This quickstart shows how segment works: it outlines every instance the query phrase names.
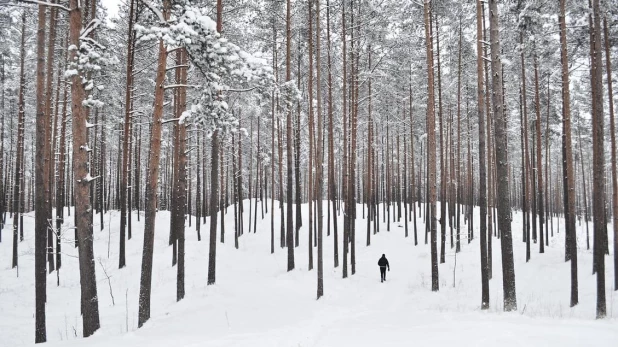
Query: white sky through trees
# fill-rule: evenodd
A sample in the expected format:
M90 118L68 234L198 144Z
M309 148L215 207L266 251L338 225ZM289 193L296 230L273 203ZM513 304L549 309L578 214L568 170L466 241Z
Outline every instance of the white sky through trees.
M117 17L118 13L118 7L121 3L122 0L103 0L102 3L104 7L108 10L109 17Z

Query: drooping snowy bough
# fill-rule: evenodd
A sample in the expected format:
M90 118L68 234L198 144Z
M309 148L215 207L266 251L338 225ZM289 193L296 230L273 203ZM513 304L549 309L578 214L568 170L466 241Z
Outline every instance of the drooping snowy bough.
M197 97L193 100L191 106L183 115L179 121L184 122L187 117L192 117L209 131L220 130L226 132L238 126L238 119L230 112L225 98L226 92L249 91L256 93L261 96L268 96L272 88L279 89L275 86L272 69L265 60L246 52L220 35L216 30L216 22L206 15L205 10L194 5L189 1L178 1L171 10L171 19L166 23L148 28L139 25L135 26L140 41L157 39L161 39L170 47L185 48L191 62L200 71L199 84L190 86L200 89ZM239 86L243 89L231 89Z

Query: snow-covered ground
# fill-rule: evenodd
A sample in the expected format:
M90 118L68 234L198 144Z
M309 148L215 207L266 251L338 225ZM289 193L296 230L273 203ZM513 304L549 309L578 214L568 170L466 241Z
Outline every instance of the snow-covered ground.
M50 346L128 346L135 347L174 346L429 346L570 346L615 345L618 340L618 292L612 291L613 267L608 256L606 262L608 319L595 321L596 279L591 273L592 251L586 250L585 225L579 226L579 306L569 308L570 264L564 262L564 227L560 220L561 233L552 238L545 254L538 254L538 244L532 244L532 261L525 263L525 244L521 242L521 214L515 212L513 225L518 312L502 312L502 286L499 239L493 239L493 278L490 282L490 310L480 311L480 262L478 236L470 244L462 238L462 251L456 257L447 237L446 263L440 265L440 292L431 292L430 253L424 239L422 219L418 219L419 245L414 247L412 223L409 238L404 237L403 220L392 224L390 233L382 223L380 234L372 235L371 246L366 247L366 220L357 221L357 255L356 274L342 280L342 267L333 268L333 235L324 237L324 297L316 301L317 270L308 271L307 205L303 208L304 226L301 230L300 247L295 249L296 270L286 272L287 251L279 247L279 213L275 211L275 254L270 254L270 214L258 222L257 232L240 237L240 250L233 249L233 208L229 207L226 219L226 243L217 245L217 285L207 286L208 244L207 225L202 227L202 241L198 243L194 223L186 232L186 299L176 303L176 268L171 266L172 248L168 246L169 212L160 212L157 217L154 262L151 319L143 328L137 329L137 306L141 260L143 217L139 223L133 214L133 239L127 242L127 267L118 271L119 212L105 214L105 229L95 226L95 251L101 328L93 337L82 339L79 303L79 282L76 252L68 238L63 246L64 257L58 287L56 273L48 275L47 335ZM0 251L0 346L31 345L34 340L34 259L33 214L25 216L25 240L19 244L19 273L11 267L11 225L4 230ZM385 283L380 283L377 261L384 252L392 266ZM560 221L555 218L554 229ZM341 236L339 250L342 255Z

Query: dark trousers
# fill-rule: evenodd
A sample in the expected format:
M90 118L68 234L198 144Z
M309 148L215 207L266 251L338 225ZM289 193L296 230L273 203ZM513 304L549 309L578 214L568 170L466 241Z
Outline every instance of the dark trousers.
M381 281L382 283L385 279L386 281L386 272L387 268L385 267L380 267L381 277Z

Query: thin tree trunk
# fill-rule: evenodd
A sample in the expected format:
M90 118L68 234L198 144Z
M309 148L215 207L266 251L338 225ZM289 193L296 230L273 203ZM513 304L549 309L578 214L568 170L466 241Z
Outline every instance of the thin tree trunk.
M299 232L302 226L302 205L301 207L302 199L301 175L300 164L301 141L301 102L297 101L296 123L293 130L294 134L294 157L295 191L296 206L295 245L297 248L299 245ZM298 45L297 70L297 76L302 76L301 75L301 45ZM301 77L297 78L297 89L300 90L301 86Z
M597 290L596 315L597 319L606 318L605 270L605 252L607 248L606 239L605 183L604 170L605 166L604 129L604 118L602 65L602 57L600 11L599 0L592 0L593 24L591 28L591 58L592 66L591 70L592 104L592 127L593 149L593 197L594 255L596 268Z
M51 143L52 141L52 116L53 72L54 52L56 36L57 9L53 5L50 9L49 35L48 42L46 64L46 73L45 102L44 109L46 121L45 146L44 150L46 163L44 170L45 177L48 182L46 189L47 209L47 216L48 224L52 223L52 200L53 202L52 187L53 183L51 177L53 170L53 156ZM54 232L53 227L48 226L47 231L47 254L48 272L51 273L55 268L54 245Z
M485 143L485 128L484 105L483 94L487 92L483 85L484 78L483 63L483 51L481 39L483 37L482 10L481 0L477 0L476 6L477 14L477 80L478 114L479 142L479 194L480 216L480 242L481 264L482 302L481 309L489 309L489 281L487 251L487 228L486 224L487 206L486 170Z
M19 93L18 108L16 156L15 171L13 183L13 205L12 209L13 215L13 233L12 256L12 268L18 268L18 238L19 216L21 213L19 203L23 194L22 188L23 174L22 170L23 166L24 146L24 132L25 102L24 97L26 85L25 84L25 72L24 68L25 58L26 15L24 10L22 14L20 57L20 72Z
M538 67L536 53L534 59L535 81L535 101L536 119L535 123L536 131L536 167L534 170L534 174L536 175L538 184L536 188L537 196L537 210L539 222L539 252L544 254L544 244L543 225L544 221L543 210L543 185L542 162L541 118L540 107L540 102L538 80Z
M46 241L48 229L47 213L48 205L46 194L49 182L44 174L46 165L45 138L47 123L44 111L45 61L46 6L42 4L38 5L37 51L36 84L36 126L35 193L35 343L46 342L46 324L45 320L46 286ZM73 13L79 14L79 9Z
M288 250L287 255L287 271L294 270L294 241L293 218L293 191L292 187L293 181L293 166L292 135L292 113L290 100L286 100L286 142L287 164L287 198L286 245ZM291 81L291 1L287 0L286 17L286 82Z
M457 203L456 236L456 253L460 252L461 248L460 243L460 223L462 196L463 185L461 171L461 87L462 43L462 27L461 20L460 18L459 29L458 54L458 65L457 110L457 180L455 184L456 194L455 198Z
M343 144L342 173L342 199L345 203L344 216L343 255L343 259L342 278L348 278L348 257L350 221L348 202L348 177L349 171L347 170L348 154L348 139L347 88L347 48L346 25L346 9L345 0L342 0L342 19L341 23L342 33L342 43L343 47L342 52L342 67L343 71L342 86L342 97L343 107L342 111L343 117Z
M332 206L334 253L334 266L335 268L339 266L338 244L338 228L336 208L337 190L337 186L335 180L334 151L333 107L332 84L331 55L330 19L330 2L327 0L327 53L328 75L328 134L328 156L329 160L328 167L329 197Z
M618 180L616 151L615 124L613 97L612 75L610 51L609 34L607 22L607 18L604 18L604 33L605 43L606 65L608 92L609 110L610 123L611 153L612 190L612 209L614 242L614 290L618 291Z
M321 142L317 147L316 157L317 159L316 166L317 168L316 173L317 193L316 197L317 203L317 246L318 260L317 264L318 268L317 275L317 300L324 295L323 273L323 203L322 199L323 183L322 175L323 167L323 119L321 109L321 75L320 52L320 38L321 34L320 25L320 0L316 0L316 54L317 76L316 90L317 95L318 141Z
M425 29L428 81L427 121L426 125L427 137L427 173L429 214L428 218L431 237L431 256L432 278L432 291L439 291L439 284L437 250L436 211L436 186L437 182L436 171L435 113L434 106L435 101L434 88L433 57L433 38L431 32L431 27L430 0L425 0L424 5L424 11Z
M134 35L133 30L134 4L134 0L130 0L128 38L128 44L126 76L125 109L123 140L122 153L122 166L120 169L122 180L120 189L120 229L119 264L119 268L123 268L126 264L125 246L126 238L125 232L127 220L127 202L128 168L128 159L130 130L130 126L132 111L133 69L133 54L134 48L133 39Z
M2 240L2 232L4 228L6 220L6 217L8 193L7 176L10 176L10 171L5 172L6 166L5 168L4 156L5 148L4 144L5 122L6 117L5 110L5 60L4 55L0 55L0 87L1 91L0 102L0 108L1 126L2 130L0 133L0 243Z
M177 171L174 175L176 195L175 208L172 208L172 217L175 218L173 227L177 245L178 258L177 269L177 301L183 300L185 293L185 215L187 207L187 177L186 172L187 162L186 139L187 141L186 126L185 122L179 120L177 125L178 129L178 142L176 166ZM178 85L187 85L187 67L181 67L187 64L185 51L182 49L177 51L178 71L179 80ZM176 118L183 119L182 116L186 109L186 87L180 87L177 92L178 98Z
M447 172L445 158L445 148L447 144L444 138L444 120L442 102L441 73L440 48L440 38L438 18L436 17L435 33L436 39L436 52L438 80L438 110L439 120L440 142L440 232L440 263L445 263L445 251L446 229L446 207L447 203L446 199L447 189Z
M58 163L58 181L56 194L57 210L57 222L56 227L57 231L56 240L56 269L59 270L62 264L61 257L61 238L62 226L64 222L64 208L66 205L66 155L66 133L67 113L68 91L67 87L63 85L63 100L61 126ZM68 50L66 49L64 57L66 62Z
M414 203L418 200L420 204L420 196L415 197L416 192L415 189L415 161L414 144L415 140L413 120L413 114L412 91L412 85L410 81L409 86L409 112L410 134L410 151L411 155L410 160L411 168L410 191L411 207L413 211L414 242L414 246L418 245L417 220L416 204ZM417 184L418 188L420 189L420 184ZM410 74L410 78L412 77Z
M308 21L308 54L309 64L308 84L309 112L308 116L309 134L308 175L308 259L308 269L309 271L313 269L313 220L314 186L314 179L313 175L314 169L313 165L314 157L314 127L313 88L313 48L313 21L314 21L312 12L313 0L308 0L308 7L309 14Z
M532 200L531 197L534 187L531 183L531 171L529 155L528 128L527 103L525 66L524 57L525 54L523 44L523 34L520 30L520 44L522 45L521 58L522 82L522 95L523 121L523 132L524 156L525 185L526 187L525 192L526 210L523 212L526 216L525 220L526 248L526 261L529 261L531 256L530 249L531 237L535 237L530 234L530 217L535 215L533 206L530 214L529 211L529 204Z

